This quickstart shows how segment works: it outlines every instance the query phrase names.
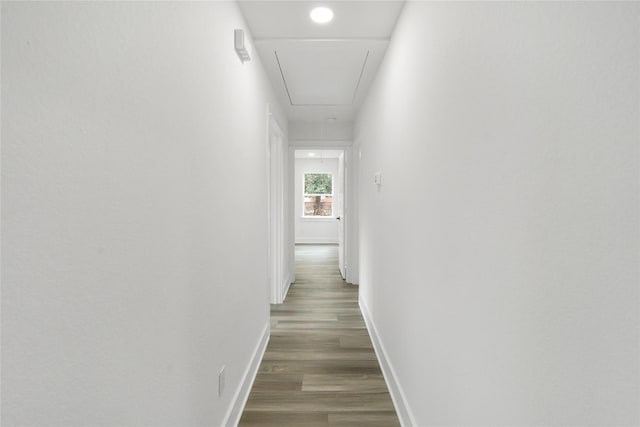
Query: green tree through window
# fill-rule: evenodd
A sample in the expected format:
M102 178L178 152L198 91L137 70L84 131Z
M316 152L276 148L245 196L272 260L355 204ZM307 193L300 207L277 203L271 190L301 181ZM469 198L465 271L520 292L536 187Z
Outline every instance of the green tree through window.
M305 174L305 194L332 194L332 174L327 174L313 173L311 174Z
M333 178L332 174L320 173L310 173L304 175L304 216L332 216L332 202L333 196L332 192L333 186Z

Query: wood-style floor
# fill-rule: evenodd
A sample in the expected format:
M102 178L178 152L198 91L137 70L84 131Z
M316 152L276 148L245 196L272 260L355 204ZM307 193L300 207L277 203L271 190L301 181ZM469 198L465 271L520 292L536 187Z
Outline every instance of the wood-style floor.
M339 426L394 427L399 423L358 305L358 287L346 284L341 278L337 266L337 247L328 245L298 245L296 249L296 282L292 284L284 305L271 305L271 337L240 422L241 427L256 426Z

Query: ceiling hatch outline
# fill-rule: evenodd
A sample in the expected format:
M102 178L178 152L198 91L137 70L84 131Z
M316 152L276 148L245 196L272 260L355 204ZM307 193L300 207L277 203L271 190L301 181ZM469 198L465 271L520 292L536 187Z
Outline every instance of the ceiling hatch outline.
M273 51L276 62L290 105L296 107L335 107L350 106L354 105L367 65L370 54L370 50L366 50L360 68L354 87L352 95L349 102L341 102L337 103L325 102L317 102L313 103L301 102L294 102L291 92L290 86L287 82L287 78L285 76L285 72L277 49L274 49Z

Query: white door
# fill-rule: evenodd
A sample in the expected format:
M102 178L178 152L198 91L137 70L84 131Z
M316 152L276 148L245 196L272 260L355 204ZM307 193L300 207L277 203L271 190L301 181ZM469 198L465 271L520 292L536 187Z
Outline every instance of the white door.
M344 152L340 154L338 161L338 174L335 192L336 198L336 218L338 222L338 248L339 268L342 278L346 279L345 246L345 241L344 237L345 229L344 225L345 221L344 197L344 193L345 184L344 180L345 176L345 169Z

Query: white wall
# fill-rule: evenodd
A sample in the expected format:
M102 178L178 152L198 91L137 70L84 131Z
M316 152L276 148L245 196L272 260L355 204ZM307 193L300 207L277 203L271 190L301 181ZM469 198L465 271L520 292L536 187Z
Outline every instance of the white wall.
M307 142L314 143L317 141L349 141L349 145L353 138L353 123L340 121L330 122L325 121L321 123L290 122L288 131L290 140L295 141L296 144L304 145Z
M295 243L332 243L334 244L338 242L338 234L337 221L334 216L330 218L303 218L303 190L304 174L309 173L331 173L334 177L334 185L336 189L339 184L337 181L338 165L338 158L316 159L309 159L295 158L294 186L295 190L295 205L294 209L295 215Z
M523 2L408 2L400 19L383 65L356 124L355 149L360 151L360 276L361 300L396 376L393 382L405 394L405 425L639 425L639 285L640 189L638 184L640 72L639 3ZM382 171L382 187L373 184L373 174Z
M246 28L235 2L101 2L42 3L2 2L2 238L2 424L26 426L154 426L221 425L268 322L267 247L266 209L255 208L266 205L266 104L276 102L257 56L243 66L233 50L233 28ZM218 369L226 364L226 388L221 398L217 396Z

